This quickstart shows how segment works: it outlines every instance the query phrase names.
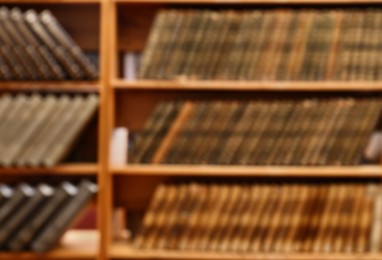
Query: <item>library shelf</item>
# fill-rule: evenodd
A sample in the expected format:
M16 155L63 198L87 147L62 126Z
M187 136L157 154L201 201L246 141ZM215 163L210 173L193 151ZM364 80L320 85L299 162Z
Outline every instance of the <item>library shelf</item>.
M356 81L352 82L340 81L264 81L235 81L213 80L141 80L131 81L116 79L112 81L112 86L116 89L147 90L216 90L239 91L264 90L265 91L355 91L359 92L366 91L382 91L382 82L370 82Z
M18 167L6 168L0 168L0 175L18 175L39 174L43 174L66 175L96 175L99 169L99 165L96 163L65 163L52 167L41 167L31 168L25 167L16 168Z
M366 177L382 177L382 166L377 165L369 166L242 166L220 165L163 165L159 164L153 165L146 165L132 164L134 165L118 166L112 167L111 170L112 174L117 175L141 175L174 176L183 176L187 175L194 176L248 176L271 177L355 177L359 178Z
M19 260L24 259L38 260L61 259L70 259L74 260L87 259L94 259L97 257L99 236L98 232L93 230L68 230L65 234L60 243L56 248L46 253L34 253L28 252L22 253L18 253L0 252L0 259L8 260L11 259L15 259Z
M98 92L100 88L100 81L12 81L6 82L8 81L0 82L0 91L19 90L25 90L32 91L41 90L58 91L81 92Z
M191 252L185 251L181 252L158 250L138 250L131 247L127 242L125 243L119 242L112 245L110 249L110 258L115 259L146 259L187 260L218 260L222 259L231 260L250 259L255 260L357 260L361 259L366 260L374 260L381 259L382 255L377 253L361 253L357 254L341 253L263 253L218 253L196 252Z

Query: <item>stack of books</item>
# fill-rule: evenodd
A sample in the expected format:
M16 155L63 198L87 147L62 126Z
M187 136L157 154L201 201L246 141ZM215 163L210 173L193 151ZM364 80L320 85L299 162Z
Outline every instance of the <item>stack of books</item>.
M181 250L186 252L259 253L263 252L280 253L294 252L347 253L380 252L381 246L382 192L380 183L352 182L332 182L308 183L301 182L267 183L191 183L161 184L156 190L145 214L140 230L132 243L136 248L146 250Z
M153 24L143 55L142 64L138 74L140 79L148 79L253 80L320 81L324 80L359 81L374 81L382 79L381 70L382 49L380 47L382 40L379 36L382 32L382 9L374 7L359 9L350 8L344 9L264 9L251 11L163 10L158 13Z
M4 184L0 185L0 250L15 251L23 251L28 250L38 252L44 252L55 246L65 231L69 228L73 221L98 191L97 185L88 180L83 180L77 185L67 182L63 182L55 187L42 183L38 185L34 186L24 183L22 183L12 188Z
M363 155L380 117L381 103L380 99L366 98L322 98L320 99L308 99L257 101L165 101L158 104L144 126L142 132L138 134L129 157L130 163L196 164L270 165L358 165L364 161Z
M76 80L95 79L98 77L98 73L97 68L60 24L56 18L47 9L39 14L35 11L31 9L23 13L17 8L10 10L5 7L0 7L0 80L57 80L72 79Z
M98 96L92 94L88 95L62 95L18 94L16 95L4 94L0 98L0 166L17 166L21 167L26 166L53 166L62 161L82 131L95 114L97 110L99 100Z

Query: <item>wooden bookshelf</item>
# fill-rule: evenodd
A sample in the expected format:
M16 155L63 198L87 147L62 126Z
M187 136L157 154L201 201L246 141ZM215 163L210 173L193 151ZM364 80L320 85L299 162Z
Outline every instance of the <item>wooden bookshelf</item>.
M260 92L297 92L331 92L327 94L350 93L354 95L367 92L382 93L382 81L364 82L340 82L332 81L312 82L242 81L164 80L140 80L128 81L120 78L121 65L120 54L125 51L142 52L144 48L154 15L159 8L176 6L189 7L198 7L206 5L227 8L234 6L256 7L266 5L278 6L295 5L301 6L308 5L351 5L359 7L382 4L382 0L183 0L0 0L0 4L28 8L35 6L41 9L47 8L52 10L70 31L73 36L85 50L99 52L100 80L92 82L85 81L43 82L0 82L0 91L85 92L92 92L100 94L100 110L98 116L98 162L90 163L65 163L52 168L0 168L0 177L14 176L21 180L27 175L52 175L61 179L60 175L73 177L86 175L96 178L100 187L99 195L96 201L98 229L94 231L69 231L60 246L46 254L20 253L0 253L0 259L10 260L23 259L96 259L100 260L117 259L194 259L205 260L220 259L317 260L322 259L329 260L382 259L382 254L318 254L314 253L274 254L226 254L135 250L127 243L116 243L111 240L113 207L126 204L127 213L130 209L144 209L156 185L162 180L168 178L175 179L184 176L188 178L199 177L217 178L222 177L270 178L288 177L305 179L312 178L382 178L382 165L362 166L279 167L275 166L223 166L187 165L137 165L113 166L109 162L110 137L114 128L120 126L128 126L135 130L139 130L153 107L160 100L168 97L177 98L196 94L200 97L222 95L230 95L230 91L241 91L255 96ZM136 109L139 102L143 109ZM134 187L133 191L125 187Z
M115 259L144 259L189 260L193 260L197 259L202 260L216 260L220 259L235 260L245 259L266 260L307 260L305 259L314 260L357 260L361 259L370 260L376 260L381 259L382 254L340 254L342 253L334 254L323 254L315 253L311 254L307 253L290 253L282 254L252 253L248 254L244 253L240 254L228 253L211 253L181 252L172 252L157 250L158 251L144 250L137 250L129 246L128 242L120 242L112 245L110 252L110 258Z

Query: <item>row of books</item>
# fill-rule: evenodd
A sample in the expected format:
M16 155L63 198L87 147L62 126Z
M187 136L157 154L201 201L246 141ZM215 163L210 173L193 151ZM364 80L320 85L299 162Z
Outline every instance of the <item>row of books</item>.
M142 64L137 76L143 79L197 79L208 80L212 79L233 80L298 80L315 81L326 80L365 81L380 80L381 60L382 56L380 35L382 31L382 9L373 7L360 9L349 8L345 9L334 8L330 9L264 9L249 11L178 10L161 10L156 16L143 55Z
M83 52L77 44L61 25L49 10L42 11L39 15L35 10L31 9L23 13L17 8L10 10L5 7L0 7L0 80L35 80L94 79L98 77L98 72L96 67L93 63Z
M70 150L76 139L97 111L98 105L98 96L92 94L88 95L59 95L21 94L13 95L5 94L0 97L0 166L53 166L63 160Z
M148 250L182 250L187 251L251 253L252 252L289 252L350 253L379 252L381 248L382 191L379 183L333 182L315 183L239 183L235 184L215 183L189 183L161 184L155 191L133 244L136 248Z
M274 165L356 165L363 162L363 154L376 127L380 116L381 104L380 99L364 98L332 98L328 99L311 99L260 101L165 101L158 104L138 135L129 157L130 163L196 164Z
M4 184L0 185L0 250L21 251L29 250L37 252L44 252L54 247L65 231L69 228L73 221L98 191L98 186L91 181L85 179L77 185L67 182L63 182L55 187L42 183L35 186L24 183L22 183L14 187L10 187Z

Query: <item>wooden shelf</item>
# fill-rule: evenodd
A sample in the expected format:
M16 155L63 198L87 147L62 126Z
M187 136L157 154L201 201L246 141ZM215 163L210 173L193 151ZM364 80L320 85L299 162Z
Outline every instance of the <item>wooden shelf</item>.
M98 92L101 84L97 81L56 81L58 82L52 81L35 81L37 82L29 81L10 81L8 82L0 82L0 91L9 90L26 90L30 91L37 90L52 90L56 91L87 92Z
M62 175L60 174L67 175L96 175L99 167L97 163L67 163L69 164L64 164L56 166L49 168L40 168L42 167L34 168L0 168L0 175L17 175L40 174L53 174Z
M42 254L32 253L28 252L24 253L0 253L0 259L9 260L31 259L36 260L61 259L96 259L98 250L98 243L99 239L97 231L83 230L69 230L64 236L59 246L56 248L46 253Z
M339 4L346 5L357 4L382 3L382 0L114 0L115 2L120 3L174 3L178 4L185 3L191 3L214 4L224 4L228 3L235 4Z
M194 176L249 176L272 177L382 177L382 166L318 166L320 167L312 166L245 166L228 166L222 165L216 166L204 165L140 165L139 164L122 167L112 167L111 172L116 175L146 175L169 176L183 176L187 175Z
M337 81L306 82L300 81L293 82L271 81L226 81L204 80L171 80L167 81L163 80L139 80L135 81L113 80L112 84L114 88L119 89L146 90L160 89L165 90L216 90L239 91L250 91L254 90L273 91L382 91L382 82L351 82Z
M361 259L366 260L381 260L382 254L372 253L374 254L345 254L335 253L337 254L329 253L291 253L287 254L261 253L254 253L248 254L244 253L240 254L236 253L209 253L187 252L186 251L180 252L159 251L145 250L145 251L133 249L126 243L117 243L111 246L110 254L110 258L115 259L164 259L168 260L172 259L181 260L187 260L196 259L201 260L203 259L208 260L212 259L217 260L221 259L238 260L244 259L273 260L346 260L357 260Z
M68 3L73 4L77 4L90 3L88 4L95 3L93 4L99 3L102 1L100 0L0 0L0 4L64 4Z

